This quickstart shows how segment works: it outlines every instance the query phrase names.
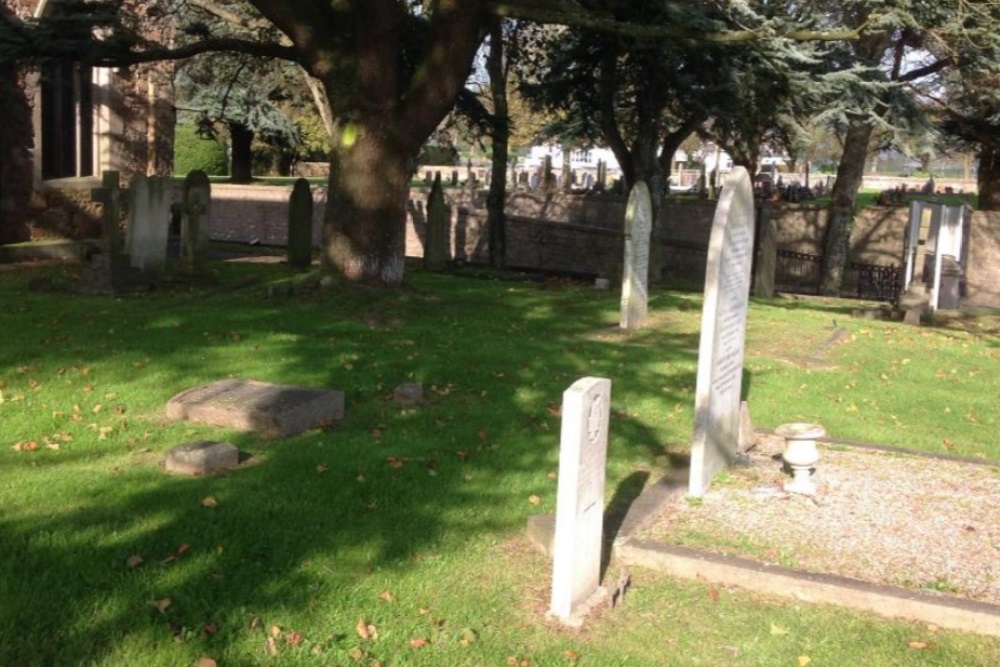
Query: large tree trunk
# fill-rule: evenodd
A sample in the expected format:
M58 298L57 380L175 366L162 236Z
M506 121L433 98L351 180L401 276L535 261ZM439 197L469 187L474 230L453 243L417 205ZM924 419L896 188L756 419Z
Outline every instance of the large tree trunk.
M416 153L385 136L377 119L361 126L349 126L340 132L346 137L333 149L329 180L328 200L324 218L322 267L327 270L336 270L349 280L388 286L400 285L404 272L406 226L406 205L412 168L416 159Z
M231 180L235 183L249 183L252 179L252 144L254 136L254 132L242 123L232 122L228 123L231 147Z
M506 264L506 221L505 217L506 183L510 129L507 96L507 81L504 51L504 32L502 20L492 21L490 33L490 50L486 64L489 75L494 111L491 125L492 135L492 155L491 178L487 201L487 226L489 238L490 263L493 268L502 269Z
M844 141L844 152L839 164L835 182L831 192L831 202L830 213L824 241L822 270L819 290L822 295L835 296L839 294L845 267L848 260L850 236L854 216L856 197L862 183L869 144L874 127L869 123L854 120L849 126Z
M978 180L979 202L979 209L991 211L1000 210L1000 146L991 142L985 141L981 145L979 156Z
M5 125L0 135L0 203L0 244L14 243L29 240L30 234L26 223L30 213L30 203L33 189L30 150L33 143L32 137L31 110L23 89L16 67L10 63L0 64L0 104L5 111Z

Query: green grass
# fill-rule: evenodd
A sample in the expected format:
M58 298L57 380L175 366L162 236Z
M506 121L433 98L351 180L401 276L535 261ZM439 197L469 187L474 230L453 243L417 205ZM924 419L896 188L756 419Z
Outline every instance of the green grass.
M653 290L650 326L633 336L617 333L618 296L565 282L533 283L410 274L407 287L389 292L348 286L321 293L280 266L217 264L215 282L203 288L176 286L141 296L110 298L26 291L28 271L0 271L0 392L0 665L192 665L204 655L223 665L505 665L529 660L531 665L796 665L803 655L814 665L994 665L1000 663L999 641L666 578L636 570L626 607L594 619L582 633L559 630L544 621L550 565L520 537L528 515L554 510L561 393L577 378L594 374L614 380L607 495L623 504L685 452L692 421L700 299L697 294ZM850 320L843 302L775 300L753 303L748 338L748 396L757 426L809 419L824 423L831 435L1000 460L995 396L1000 395L1000 341L991 321L963 322L938 330ZM179 390L230 376L346 390L346 423L282 441L162 420L163 405ZM229 440L250 458L243 468L224 477L188 478L166 476L160 464L170 446L199 439ZM837 320L852 336L827 354L833 369L818 372L796 364L828 339ZM429 400L419 408L401 409L390 400L395 384L422 381ZM267 298L268 284L296 284L294 296ZM49 270L55 284L73 287L74 268ZM377 638L363 641L356 630L360 618L377 628Z

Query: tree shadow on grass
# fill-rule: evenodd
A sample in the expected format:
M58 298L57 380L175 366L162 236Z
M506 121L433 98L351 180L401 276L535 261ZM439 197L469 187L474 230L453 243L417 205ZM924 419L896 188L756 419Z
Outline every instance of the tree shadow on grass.
M690 337L665 333L655 356L647 349L585 340L585 333L617 307L614 296L599 300L583 290L540 291L536 286L473 285L438 277L423 277L417 290L386 292L350 287L331 294L304 291L285 299L265 299L266 289L221 293L183 303L183 296L114 299L31 294L2 284L0 292L18 306L0 317L8 336L0 360L5 396L19 400L3 405L7 439L26 442L56 433L72 436L58 449L0 453L10 485L0 511L0 664L179 664L204 653L223 657L229 665L260 664L266 637L251 621L293 618L321 655L340 662L357 641L350 630L388 581L420 572L437 558L462 560L468 542L518 531L533 508L525 499L533 491L553 503L559 422L547 409L583 374L613 377L616 400L626 405L651 395L668 405L688 403L692 380ZM163 421L160 415L167 398L184 389L229 376L346 390L348 415L343 425L281 441L262 441L256 436ZM256 461L224 476L200 478L166 476L160 463L168 447L197 439L227 439ZM613 455L620 470L635 461L661 466L667 437L655 417L618 414L611 429ZM419 408L402 408L391 401L392 386L407 379L423 382L428 400ZM638 478L614 471L611 483L632 496L639 490ZM143 565L127 567L131 556L141 556Z

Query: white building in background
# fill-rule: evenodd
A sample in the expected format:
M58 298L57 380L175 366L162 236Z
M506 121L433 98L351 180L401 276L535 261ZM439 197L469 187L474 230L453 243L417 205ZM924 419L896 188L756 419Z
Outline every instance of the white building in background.
M570 163L571 169L589 170L596 170L599 162L605 163L609 172L620 172L620 167L612 150L608 148L595 148L572 150L570 154ZM563 163L563 150L561 146L556 144L541 146L533 146L530 150L529 155L523 162L523 167L530 168L543 166L546 156L551 158L553 169L561 170Z

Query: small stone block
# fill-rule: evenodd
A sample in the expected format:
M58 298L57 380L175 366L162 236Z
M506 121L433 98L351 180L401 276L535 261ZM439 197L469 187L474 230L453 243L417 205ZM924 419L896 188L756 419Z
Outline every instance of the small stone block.
M594 284L594 289L601 291L610 290L610 280L607 278L596 278Z
M396 387L393 394L394 401L401 406L413 406L421 403L423 399L423 386L419 383L403 383Z
M177 394L166 404L167 419L182 420L240 430L256 432L266 438L290 437L310 429L329 425L344 418L344 393L336 390L315 389L253 381L231 379L196 387Z
M546 556L551 557L553 552L555 529L555 514L544 514L542 515L533 515L528 517L526 533L530 543Z
M239 453L237 448L229 443L209 441L202 441L176 446L168 452L165 463L167 472L189 475L204 475L213 474L237 466Z

